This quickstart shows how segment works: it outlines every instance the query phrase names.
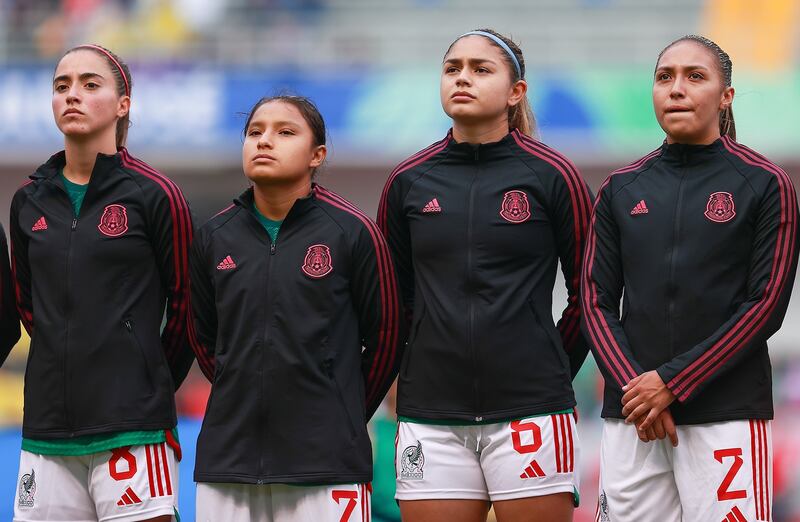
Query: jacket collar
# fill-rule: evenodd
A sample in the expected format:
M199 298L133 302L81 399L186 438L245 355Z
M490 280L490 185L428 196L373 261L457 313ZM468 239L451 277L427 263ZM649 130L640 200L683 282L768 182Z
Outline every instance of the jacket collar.
M452 137L452 128L447 135L448 142L447 145L448 155L453 158L465 161L477 161L495 158L499 153L509 150L509 146L514 142L513 131L508 133L498 141L489 143L474 144L463 142L459 143Z
M316 197L317 183L312 183L311 191L308 196L296 200L291 208L284 221L291 216L303 214L316 204ZM254 188L251 186L233 200L234 204L241 207L248 212L253 213L254 197Z
M41 179L50 179L57 175L62 170L65 165L66 161L65 151L63 150L52 156L29 177L34 180ZM121 148L117 153L110 155L98 153L92 175L93 180L97 174L103 175L113 170L121 165L121 155L127 149Z
M691 165L701 163L716 155L720 151L723 146L721 137L710 144L704 145L696 145L676 143L670 144L665 140L662 145L662 156L669 161L676 162L682 165Z

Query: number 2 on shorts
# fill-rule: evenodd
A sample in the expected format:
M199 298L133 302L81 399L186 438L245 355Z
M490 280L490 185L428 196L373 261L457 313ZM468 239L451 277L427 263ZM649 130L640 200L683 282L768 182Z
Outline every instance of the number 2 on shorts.
M714 457L719 463L723 463L723 459L729 457L733 457L733 462L718 489L717 494L718 501L725 501L746 498L747 494L745 490L728 491L730 486L743 464L742 453L742 448L729 448L714 451Z

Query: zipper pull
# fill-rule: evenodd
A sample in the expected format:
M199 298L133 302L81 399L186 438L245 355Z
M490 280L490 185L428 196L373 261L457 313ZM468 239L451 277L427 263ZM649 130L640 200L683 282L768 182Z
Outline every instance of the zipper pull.
M477 161L479 160L479 146L476 146L474 150L474 160Z
M125 320L124 323L124 325L129 332L132 331L132 328L130 320Z
M270 255L274 255L276 252L276 246L274 242L273 241L270 245Z
M73 218L71 226L71 230L73 231L76 229L77 225L77 218Z

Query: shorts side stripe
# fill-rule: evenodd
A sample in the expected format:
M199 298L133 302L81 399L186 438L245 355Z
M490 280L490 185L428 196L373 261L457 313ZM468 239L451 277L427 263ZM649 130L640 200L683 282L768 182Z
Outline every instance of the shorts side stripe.
M155 464L155 475L157 480L158 492L158 496L164 496L164 491L162 477L160 458L157 450L155 445L151 445L152 450Z
M563 454L562 463L562 472L565 473L568 471L568 456L567 437L565 423L564 415L560 413L559 417L560 429L560 434L562 441L562 450Z
M556 469L557 473L562 473L562 467L560 459L561 454L559 437L558 422L556 415L551 415L551 418L553 426L553 437L555 449L555 455Z
M160 446L161 453L164 470L164 476L166 484L166 489L167 495L172 495L171 479L170 477L169 466L165 447L165 443L161 443Z
M569 442L569 463L568 472L574 472L574 446L572 425L569 415L565 414L565 421L567 426Z
M147 467L149 483L150 493L151 498L155 498L155 490L153 478L153 471L152 458L150 449L150 445L145 445L145 448L147 460Z

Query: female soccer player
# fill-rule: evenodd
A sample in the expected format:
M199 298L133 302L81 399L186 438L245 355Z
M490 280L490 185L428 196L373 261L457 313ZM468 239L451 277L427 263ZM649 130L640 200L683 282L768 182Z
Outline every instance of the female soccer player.
M579 332L578 288L583 244L588 227L592 196L570 160L530 136L535 122L526 98L525 64L520 49L509 39L487 29L463 34L449 48L442 63L441 102L454 126L445 138L405 161L390 176L381 199L378 217L396 260L404 304L413 314L411 333L400 371L398 395L399 435L396 460L397 492L404 521L455 520L470 522L484 520L491 500L499 521L571 521L578 488L578 441L573 414L575 403L571 381L588 352ZM559 260L566 280L569 303L557 328L552 322L552 293Z
M12 288L11 272L9 263L7 239L2 225L0 225L0 366L4 361L20 337L20 328L19 319L14 300L14 294Z
M699 36L685 36L670 44L658 57L652 94L656 117L667 138L659 149L611 175L599 191L587 250L582 295L586 331L606 380L598 521L771 520L771 372L766 340L779 328L787 308L796 268L798 211L795 192L789 177L765 157L736 142L732 109L731 60L714 42ZM622 319L618 307L624 291Z
M54 76L52 106L56 124L64 135L65 150L51 157L14 196L11 208L12 261L18 310L32 340L26 372L22 450L15 507L15 521L113 521L171 520L177 505L179 447L171 430L176 426L174 394L194 358L188 342L188 246L193 232L190 214L181 192L173 183L125 150L132 79L128 67L113 53L97 45L83 45L69 50L58 63ZM166 326L160 332L166 306Z
M260 99L250 111L244 130L243 169L252 186L200 229L191 254L192 298L197 337L197 359L213 387L197 448L197 514L201 521L244 520L256 522L369 521L372 456L366 421L371 417L395 377L397 356L402 345L400 301L391 256L377 225L343 198L311 181L326 155L324 118L309 99L293 96L280 96Z

